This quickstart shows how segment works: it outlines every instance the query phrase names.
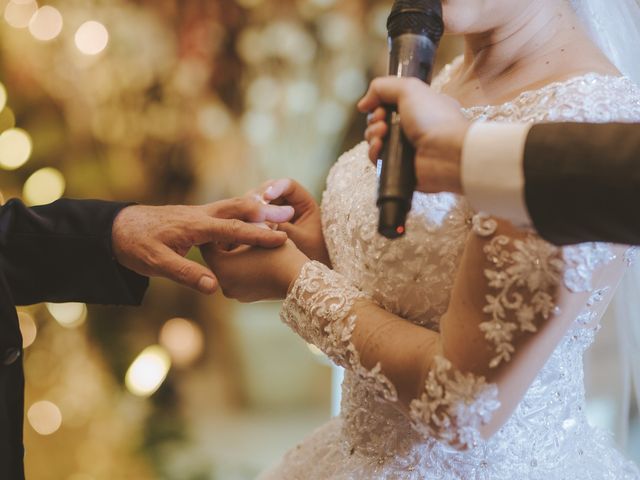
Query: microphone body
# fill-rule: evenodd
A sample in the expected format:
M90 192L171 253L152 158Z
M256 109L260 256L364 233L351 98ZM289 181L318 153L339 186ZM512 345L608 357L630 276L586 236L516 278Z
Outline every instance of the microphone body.
M385 138L381 158L378 162L379 190L377 203L380 212L378 232L391 240L403 236L406 230L405 224L407 215L411 208L412 198L416 187L415 166L415 150L402 131L396 105L386 105L387 115L386 122L389 128L388 133ZM403 1L397 0L389 20L389 43L390 51L389 74L398 77L415 77L427 83L430 82L435 55L442 32L441 10L439 1L426 2L428 8L418 12L415 8L404 10L398 6Z

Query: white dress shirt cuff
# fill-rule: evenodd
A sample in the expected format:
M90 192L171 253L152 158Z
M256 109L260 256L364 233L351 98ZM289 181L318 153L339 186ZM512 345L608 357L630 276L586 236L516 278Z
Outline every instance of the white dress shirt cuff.
M525 183L523 167L524 151L527 136L532 124L486 123L476 122L469 129L463 146L461 171L463 191L475 210L506 219L519 226L531 226L531 220L526 207L524 187Z

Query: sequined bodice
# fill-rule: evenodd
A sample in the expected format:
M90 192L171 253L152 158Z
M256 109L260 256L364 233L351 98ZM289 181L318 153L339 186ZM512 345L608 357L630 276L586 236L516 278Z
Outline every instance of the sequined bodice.
M426 442L411 429L408 420L391 405L376 398L356 376L348 372L343 387L341 448L363 459L363 466L378 462L380 478L564 478L558 475L569 463L574 473L570 478L636 478L637 472L628 465L625 475L606 473L612 469L602 462L601 435L589 426L585 418L582 355L592 342L597 329L598 305L612 293L612 285L589 285L591 296L580 316L533 383L513 415L497 435L484 445L466 452L455 452L434 440ZM388 310L417 324L436 330L440 318L446 311L456 271L474 215L464 198L449 194L428 195L416 193L408 220L406 237L395 241L387 240L376 234L377 216L375 202L377 183L375 169L367 158L367 145L361 144L341 157L330 173L322 204L324 233L334 268ZM464 111L470 119L514 122L587 121L640 121L640 91L628 79L589 74L520 95L516 100L502 105L470 108ZM608 245L589 246L588 256L596 263L614 256ZM435 89L445 83L454 65L446 68L434 82ZM363 471L347 478L367 478ZM571 258L571 250L565 250L565 257ZM619 454L611 451L611 460ZM598 470L595 464L606 465Z

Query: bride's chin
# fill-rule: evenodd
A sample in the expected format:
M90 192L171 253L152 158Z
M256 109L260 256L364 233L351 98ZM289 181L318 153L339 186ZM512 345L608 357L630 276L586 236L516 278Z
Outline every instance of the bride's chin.
M477 23L478 19L475 8L463 5L465 4L459 0L453 0L455 1L443 2L443 17L446 34L458 35L470 33L473 33L473 26Z

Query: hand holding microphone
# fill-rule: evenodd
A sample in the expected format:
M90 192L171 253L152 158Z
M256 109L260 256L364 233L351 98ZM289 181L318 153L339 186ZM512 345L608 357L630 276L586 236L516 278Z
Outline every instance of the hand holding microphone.
M401 127L407 140L415 150L414 162L416 179L415 190L426 193L438 193L443 192L462 193L461 180L461 157L464 140L471 123L462 114L459 103L446 95L437 93L421 81L411 78L384 77L376 79L372 82L366 95L359 101L358 108L363 112L370 112L369 123L365 136L370 145L369 157L375 165L378 161L382 146L389 129L386 119L385 105L396 105Z
M441 0L395 0L387 23L390 51L389 74L398 77L413 77L426 82L430 82L436 49L444 31ZM387 119L388 131L384 141L381 158L378 164L379 180L378 206L380 210L378 231L387 238L398 238L404 234L406 217L411 208L412 197L416 186L414 163L415 152L412 145L406 138L400 126L400 117L395 106L390 106L387 110Z

